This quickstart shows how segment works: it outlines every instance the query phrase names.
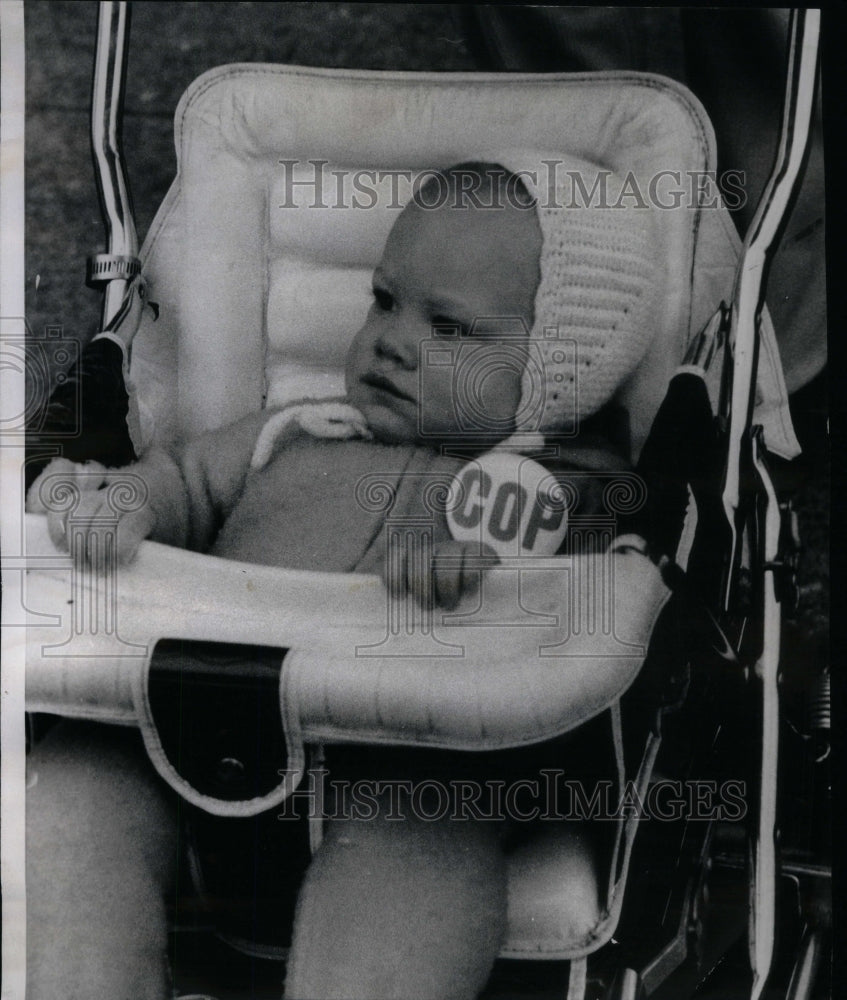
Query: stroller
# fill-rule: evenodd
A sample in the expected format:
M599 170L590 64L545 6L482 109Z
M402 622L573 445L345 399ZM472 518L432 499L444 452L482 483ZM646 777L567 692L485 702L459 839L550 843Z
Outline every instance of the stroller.
M47 621L28 630L27 701L30 710L140 727L156 769L200 812L248 817L286 804L320 768L322 747L346 742L437 747L467 753L550 741L587 725L604 732L615 801L631 791L642 804L662 776L727 777L713 737L744 722L708 714L672 772L662 758L663 732L700 696L713 699L719 682L762 711L761 774L752 774L753 996L762 996L772 958L777 874L773 848L778 607L787 585L790 526L767 475L765 448L787 459L796 454L772 331L762 312L755 342L742 329L760 307L760 286L735 281L740 248L725 210L681 203L658 214L663 289L654 342L616 400L629 416L631 451L651 495L612 496L604 523L582 526L602 539L594 552L494 573L484 597L502 610L520 579L521 607L539 628L508 627L470 607L459 617L426 618L388 605L376 579L249 567L146 543L133 567L91 576L54 552L40 517L28 517L27 607ZM577 155L648 183L662 171L707 177L714 171L713 135L701 107L682 86L639 74L511 76L361 73L246 64L222 67L201 77L183 97L176 115L179 174L139 254L158 317L146 314L130 352L131 428L136 449L226 424L250 412L300 398L338 394L340 360L363 311L362 286L394 217L390 185L379 186L373 211L327 211L337 170L424 171L483 152L496 161L501 150L524 145ZM738 864L738 848L714 816L662 830L676 878L648 877L640 809L621 809L611 822L555 822L511 858L506 959L562 961L570 966L563 994L574 1000L600 984L609 1000L675 989L673 974L699 960L694 982L708 971L700 936L709 866ZM170 713L176 689L197 709L194 730L216 730L227 662L244 646L258 665L243 687L268 705L268 768L244 759L243 747L209 747L188 761ZM118 158L106 158L104 190L121 222L94 276L108 283L103 327L119 309L137 267ZM656 540L609 548L617 516L655 496ZM810 997L824 929L812 927L798 955L791 995ZM660 470L687 453L694 438L706 449L671 483ZM772 211L747 247L749 262L774 227ZM732 529L714 499L716 467L726 474L724 498ZM137 502L130 481L114 494L116 507ZM306 819L308 847L320 842L320 817ZM590 863L585 837L599 839L603 862ZM725 419L717 458L712 411ZM204 670L187 669L186 649L201 657ZM707 407L692 414L679 397L695 397ZM776 202L791 186L785 175L772 193ZM786 161L797 158L798 141L786 143ZM645 933L646 912L663 913ZM350 125L373 122L367 135Z

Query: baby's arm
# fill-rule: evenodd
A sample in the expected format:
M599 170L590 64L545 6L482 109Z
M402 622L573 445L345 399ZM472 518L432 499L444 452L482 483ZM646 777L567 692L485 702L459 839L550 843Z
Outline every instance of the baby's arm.
M127 562L133 559L142 540L147 538L167 544L201 550L208 546L241 494L257 438L270 414L264 410L221 429L210 432L172 449L153 447L137 462L122 469L108 470L97 463L78 465L63 459L54 460L31 487L28 498L28 510L48 513L48 530L57 547L67 549L67 522L69 514L73 514L75 528L89 534L97 531L98 523L118 521L117 553L119 561ZM54 491L56 482L66 482L79 497L72 509L60 511L51 508L48 498ZM110 488L120 483L127 484L129 494L138 495L139 504L124 504L131 509L115 512L110 502Z
M153 536L154 540L185 546L201 551L208 547L241 496L259 433L274 411L260 411L223 428L208 432L186 443L172 455L170 468L157 456L152 456L161 491L161 522ZM181 499L176 507L167 500L167 492L181 489ZM178 474L178 482L174 477L173 466Z

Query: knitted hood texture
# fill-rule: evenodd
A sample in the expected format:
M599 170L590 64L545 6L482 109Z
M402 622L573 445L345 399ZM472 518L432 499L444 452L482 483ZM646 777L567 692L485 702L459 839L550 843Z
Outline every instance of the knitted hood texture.
M517 416L517 431L574 432L579 421L600 410L638 365L654 334L651 317L656 271L652 211L627 191L624 179L607 169L575 158L519 153L502 156L498 162L518 176L534 200L543 240L530 346L522 387L523 393Z

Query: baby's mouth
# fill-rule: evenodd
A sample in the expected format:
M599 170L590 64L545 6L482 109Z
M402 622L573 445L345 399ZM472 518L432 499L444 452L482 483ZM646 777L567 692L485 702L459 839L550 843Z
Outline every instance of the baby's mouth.
M414 402L414 398L408 394L404 392L397 386L386 376L377 372L368 372L361 378L361 382L372 387L387 393L405 401Z

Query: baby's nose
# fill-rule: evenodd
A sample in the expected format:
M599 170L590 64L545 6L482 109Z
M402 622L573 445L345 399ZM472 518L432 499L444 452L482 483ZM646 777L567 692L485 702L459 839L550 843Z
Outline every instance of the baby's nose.
M411 324L402 326L398 324L389 332L382 333L377 339L375 347L377 355L381 358L391 360L399 364L404 368L411 370L417 367L421 341L426 338L426 332L413 328Z

